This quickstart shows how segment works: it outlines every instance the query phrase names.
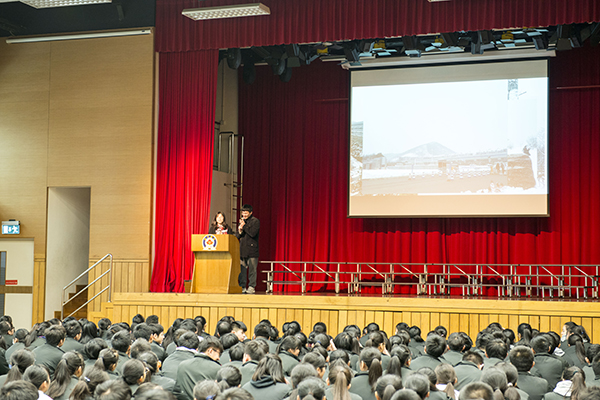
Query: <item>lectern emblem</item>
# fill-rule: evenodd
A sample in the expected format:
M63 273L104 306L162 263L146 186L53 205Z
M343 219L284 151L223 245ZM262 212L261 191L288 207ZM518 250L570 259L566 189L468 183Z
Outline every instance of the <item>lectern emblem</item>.
M217 244L217 239L215 235L205 235L202 241L203 250L216 250Z

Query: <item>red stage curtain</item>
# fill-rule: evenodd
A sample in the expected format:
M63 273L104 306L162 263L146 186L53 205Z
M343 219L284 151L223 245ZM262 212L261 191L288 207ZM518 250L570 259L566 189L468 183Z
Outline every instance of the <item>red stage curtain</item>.
M178 53L164 53L160 55L159 72L159 106L160 110L158 134L155 257L150 290L156 292L184 292L183 281L191 278L193 255L191 251L191 234L199 233L208 226L212 177L212 172L218 50Z
M245 0L210 0L199 3L195 0L157 0L156 11L156 47L159 52L226 48L373 38L396 37L405 35L502 28L548 26L566 23L580 23L600 20L600 2L596 0L463 0L431 3L425 0L267 0L263 1L271 10L271 16L236 18L208 21L194 21L181 15L182 9L234 4L249 3Z
M551 75L549 153L550 218L351 219L347 218L348 124L349 73L333 63L316 63L296 69L290 83L283 83L267 68L258 68L256 83L247 86L240 81L240 133L245 135L244 202L252 204L256 215L261 221L261 260L298 260L366 262L495 263L536 263L557 264L600 263L600 184L600 89L555 89L564 86L600 85L600 47L562 52L550 62ZM315 284L311 290L333 289Z

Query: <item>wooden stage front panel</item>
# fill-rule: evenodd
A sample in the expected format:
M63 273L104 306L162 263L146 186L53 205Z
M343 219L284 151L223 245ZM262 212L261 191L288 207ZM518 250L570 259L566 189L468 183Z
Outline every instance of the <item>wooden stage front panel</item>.
M377 322L389 335L393 334L396 323L403 322L420 327L424 336L439 324L445 326L450 332L465 331L474 339L479 331L492 322L499 322L503 327L512 329L516 333L518 325L523 322L530 323L535 330L560 332L563 324L569 320L583 325L595 343L600 342L600 306L595 302L563 300L499 300L463 298L396 297L331 295L279 295L136 293L113 293L113 303L104 303L101 312L89 316L95 322L105 315L114 322L125 321L130 322L133 316L139 313L145 316L154 314L159 316L161 324L167 329L177 317L192 318L198 315L204 316L208 323L207 332L213 333L217 322L222 316L229 315L246 323L250 332L261 319L268 319L280 330L284 322L298 321L305 333L309 333L314 323L321 321L327 324L329 334L334 336L350 323L362 327L371 322Z

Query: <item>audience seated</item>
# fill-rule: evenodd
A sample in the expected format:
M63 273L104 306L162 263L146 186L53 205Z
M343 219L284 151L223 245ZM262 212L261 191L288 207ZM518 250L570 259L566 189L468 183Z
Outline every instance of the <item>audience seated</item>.
M450 332L443 326L436 327L422 340L420 327L399 323L391 337L376 323L369 323L362 332L357 325L349 325L333 339L324 324L316 321L311 332L303 332L300 324L294 321L283 324L281 332L266 319L254 325L252 341L246 337L247 324L225 315L215 326L215 337L206 333L207 322L203 317L175 320L165 334L157 316L136 315L130 324L101 319L98 330L94 322L67 317L63 322L56 319L37 324L30 330L14 328L8 316L0 317L0 349L3 341L11 347L0 353L0 387L11 389L4 397L22 400L32 388L21 381L31 383L40 399L69 400L128 400L135 396L137 400L245 400L249 399L282 400L312 399L379 400L600 400L600 345L590 343L584 328L573 323L565 324L565 339L559 349L560 337L556 332L538 332L526 323L516 328L520 342L509 351L514 340L514 332L494 322L477 334L474 348L472 338L464 332Z

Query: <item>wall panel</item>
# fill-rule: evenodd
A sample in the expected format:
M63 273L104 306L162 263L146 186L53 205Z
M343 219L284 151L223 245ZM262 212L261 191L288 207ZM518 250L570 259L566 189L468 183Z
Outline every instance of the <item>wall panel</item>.
M12 44L0 43L0 158L3 164L0 174L0 219L5 220L17 216L21 222L23 237L34 238L35 284L33 321L44 320L46 278L45 274L47 187L91 187L90 259L95 261L110 252L117 258L137 263L130 279L117 281L133 291L147 290L151 238L153 145L155 57L153 35L141 36L37 43ZM108 299L103 293L91 306L90 312L99 311L101 302ZM96 288L107 282L107 277L88 292L94 296Z
M249 329L250 337L255 325L267 317L280 331L285 322L295 320L300 323L305 333L309 333L315 323L323 320L327 325L329 334L334 336L349 324L356 324L361 328L371 322L378 322L391 336L397 323L402 322L421 327L423 337L438 324L446 327L449 332L465 331L474 339L478 332L492 322L498 322L516 332L520 322L525 321L531 323L533 328L547 331L550 326L559 333L563 322L571 320L580 321L590 333L595 333L594 327L600 326L600 309L592 302L524 301L507 301L468 299L447 299L440 303L439 299L417 298L404 298L396 305L384 298L360 297L296 296L258 295L248 296L242 295L135 293L115 293L113 297L114 316L129 322L142 306L160 316L162 326L169 327L175 318L184 317L188 308L202 304L202 313L210 323L206 332L213 333L217 321L226 314L231 314L245 322Z

